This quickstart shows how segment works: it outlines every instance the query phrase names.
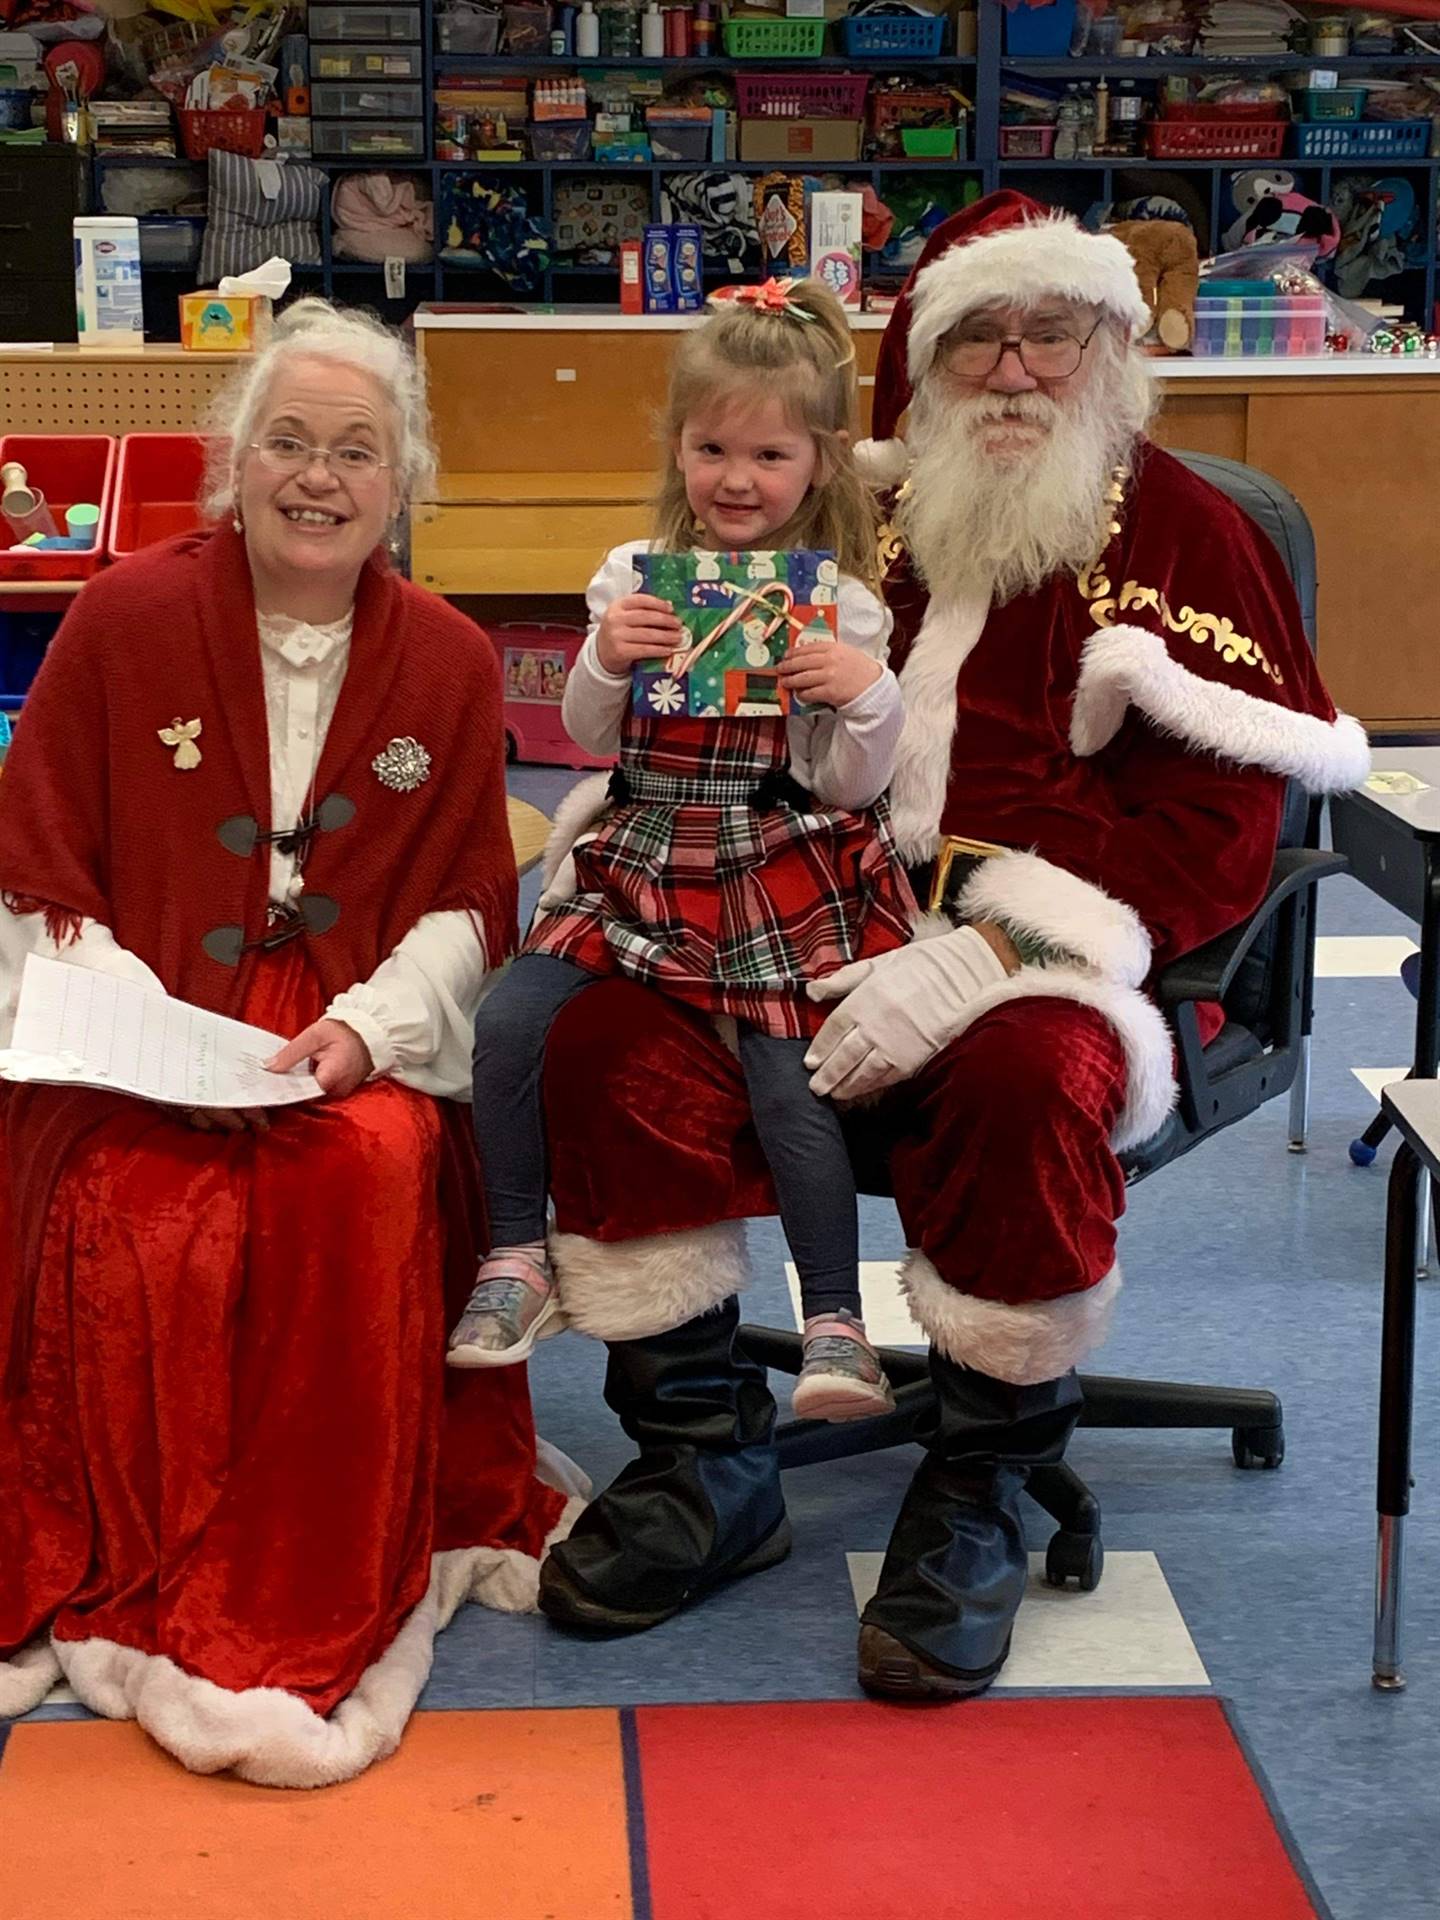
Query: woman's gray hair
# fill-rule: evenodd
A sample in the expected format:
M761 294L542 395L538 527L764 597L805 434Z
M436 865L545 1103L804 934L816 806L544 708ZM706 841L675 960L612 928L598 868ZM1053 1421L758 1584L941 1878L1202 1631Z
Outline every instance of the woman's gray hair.
M364 370L377 380L392 412L394 471L403 506L432 487L437 469L422 365L398 333L368 313L338 308L319 297L305 297L293 303L277 319L270 341L251 358L215 399L206 427L212 438L201 505L208 516L219 521L234 510L238 455L253 439L274 378L287 362L303 357L330 360Z

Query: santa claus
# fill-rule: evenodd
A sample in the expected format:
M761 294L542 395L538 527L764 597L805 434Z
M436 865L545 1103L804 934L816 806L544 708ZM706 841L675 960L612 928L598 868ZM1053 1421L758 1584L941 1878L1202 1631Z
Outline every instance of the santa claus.
M895 489L888 591L908 717L891 801L898 841L932 910L913 945L816 983L811 992L836 1003L809 1054L815 1093L852 1102L856 1156L894 1192L909 1247L902 1284L929 1344L938 1412L860 1629L859 1678L873 1692L957 1697L983 1690L1003 1665L1027 1572L1019 1496L1031 1466L1060 1459L1081 1408L1075 1366L1103 1340L1121 1283L1114 1250L1125 1188L1118 1155L1159 1130L1175 1098L1170 1037L1145 987L1156 970L1247 918L1267 889L1287 779L1318 792L1354 786L1368 767L1364 731L1335 710L1316 674L1289 580L1272 546L1227 499L1145 438L1155 390L1136 342L1149 317L1122 243L1004 191L955 216L935 232L887 329L878 365L872 459ZM616 1632L650 1627L727 1579L773 1564L789 1549L764 1373L734 1351L746 1216L773 1210L734 1058L699 1018L632 983L598 985L557 1023L546 1068L558 1271L569 1322L609 1344L606 1397L640 1452L545 1563L541 1605L558 1624Z

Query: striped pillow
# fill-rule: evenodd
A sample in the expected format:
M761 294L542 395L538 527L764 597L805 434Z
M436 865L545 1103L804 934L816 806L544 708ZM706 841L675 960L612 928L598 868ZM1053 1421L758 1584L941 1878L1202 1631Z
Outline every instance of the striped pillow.
M234 153L212 150L209 156L208 220L200 265L200 286L215 287L223 276L246 273L276 254L296 265L317 265L321 262L320 218L321 198L328 182L321 170L292 160L256 161ZM262 170L278 171L279 191L272 199L264 193Z

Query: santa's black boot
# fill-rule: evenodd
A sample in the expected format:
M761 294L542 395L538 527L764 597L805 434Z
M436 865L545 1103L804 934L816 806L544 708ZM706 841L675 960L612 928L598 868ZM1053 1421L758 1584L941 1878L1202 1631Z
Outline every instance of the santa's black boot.
M877 1590L863 1613L859 1642L859 1680L868 1692L892 1697L957 1698L981 1692L991 1684L1008 1656L1012 1626L1026 1586L1028 1560L1019 1500L1032 1466L1059 1461L1082 1408L1076 1374L1032 1386L1011 1385L957 1365L932 1351L929 1363L939 1406L934 1430L922 1438L928 1452L908 1490L889 1543Z
M740 1313L734 1298L662 1335L609 1344L605 1399L641 1452L582 1513L569 1537L552 1548L541 1567L540 1609L558 1625L600 1633L638 1632L655 1626L724 1582L776 1564L789 1553L790 1540L773 1437L776 1409L762 1368L738 1354L733 1343Z

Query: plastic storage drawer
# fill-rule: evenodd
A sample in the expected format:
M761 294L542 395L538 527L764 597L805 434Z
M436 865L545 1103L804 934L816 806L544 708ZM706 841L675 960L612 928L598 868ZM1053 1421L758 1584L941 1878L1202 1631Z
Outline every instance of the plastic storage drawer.
M311 82L421 80L423 76L423 50L418 46L393 46L366 44L315 44L309 53L309 73Z
M424 89L420 86L356 83L312 83L311 110L315 118L395 120L422 119L425 109Z
M206 223L204 218L148 216L139 220L139 248L142 267L187 269L198 266Z
M142 548L198 529L204 524L199 502L205 471L207 441L201 435L144 433L121 438L108 549L111 559L119 559Z
M426 126L424 121L393 121L375 120L329 121L313 120L312 125L312 155L316 158L424 159L426 152Z
M307 30L311 42L418 42L421 37L421 9L417 6L379 7L350 5L330 6L310 6L307 17Z

